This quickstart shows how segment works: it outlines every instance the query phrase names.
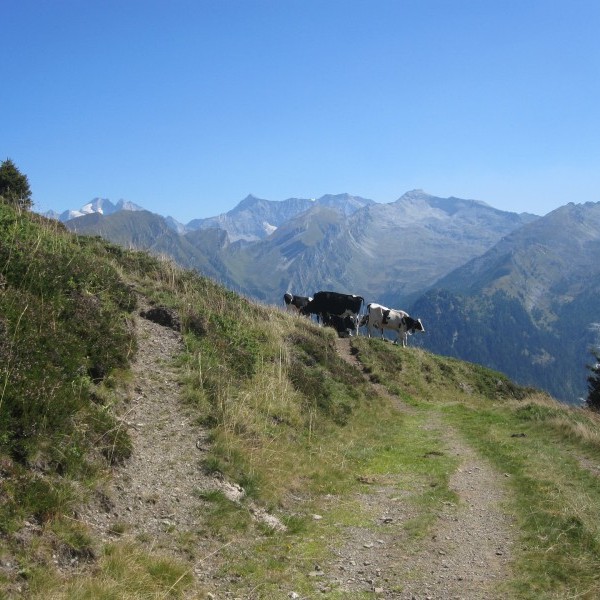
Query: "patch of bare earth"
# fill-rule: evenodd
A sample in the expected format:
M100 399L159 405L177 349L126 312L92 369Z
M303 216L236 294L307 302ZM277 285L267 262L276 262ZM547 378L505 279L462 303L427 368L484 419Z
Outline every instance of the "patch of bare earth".
M204 473L202 462L208 447L207 432L195 422L192 413L181 400L180 373L174 359L183 351L182 337L179 331L136 315L134 320L138 339L138 352L132 365L133 383L122 425L130 434L133 450L130 458L115 469L111 478L79 515L104 541L130 539L146 544L149 549L156 549L196 560L193 570L199 582L206 580L216 566L219 547L216 542L203 534L202 515L207 506L199 494L204 491L219 489L233 501L239 501L244 491L218 477ZM257 510L258 518L268 519L269 515L263 515Z
M577 459L581 467L597 477L600 477L600 465L598 462L591 459L587 457L582 456L578 456Z
M372 479L366 492L356 493L355 498L370 519L368 526L346 528L341 532L345 542L335 552L339 558L321 569L323 592L330 586L347 591L349 598L353 593L369 591L382 598L396 598L406 600L494 599L502 598L496 587L510 576L510 559L514 536L511 520L501 509L507 494L505 477L497 472L468 446L455 431L442 424L437 413L431 412L431 421L425 426L438 432L448 452L459 460L459 467L450 477L450 487L459 499L457 504L444 504L439 507L436 520L427 538L421 541L409 540L404 526L413 515L410 500L410 492L403 492L391 476ZM340 339L337 344L340 355L352 365L359 367L355 357L351 354L348 340ZM377 392L388 396L400 410L411 410L395 397L388 394L382 386L377 386Z
M198 440L202 440L204 433L193 421L179 400L180 393L178 371L173 359L182 351L183 343L179 332L136 315L135 324L139 348L132 366L133 379L125 413L122 417L122 426L126 428L131 438L133 451L130 458L114 470L112 480L85 516L87 521L106 538L136 536L155 541L158 545L169 544L167 533L173 529L184 530L194 526L194 517L199 505L197 490L205 488L211 482L201 471L202 447Z

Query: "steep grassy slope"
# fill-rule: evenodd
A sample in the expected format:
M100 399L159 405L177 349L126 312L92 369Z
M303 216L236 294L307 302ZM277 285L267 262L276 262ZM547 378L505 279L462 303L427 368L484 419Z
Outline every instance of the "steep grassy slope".
M128 314L135 308L135 298L113 264L111 253L120 252L90 239L77 239L58 225L28 214L19 214L0 202L0 438L5 495L0 505L0 519L4 533L14 530L25 516L45 520L63 511L72 499L72 490L66 480L91 476L105 460L116 462L125 458L130 450L126 433L118 430L113 417L95 400L92 383L104 380L116 369L126 368L136 343L128 325Z
M379 340L352 339L357 366L340 358L335 333L272 308L257 305L200 276L141 253L125 251L100 240L76 237L53 223L0 205L0 428L0 593L9 598L205 598L209 597L288 598L293 591L304 597L369 598L377 586L360 580L368 557L362 543L352 551L360 558L351 597L344 590L348 582L332 575L323 584L323 570L359 529L400 542L394 568L381 577L383 597L402 598L419 573L404 571L411 555L419 556L425 541L435 535L442 510L461 511L461 499L450 487L451 475L462 466L449 449L443 430L452 428L492 465L511 491L504 510L514 519L516 543L509 576L498 582L506 598L597 598L600 536L597 515L600 498L596 465L600 463L600 427L594 414L562 406L532 390L520 388L499 373L413 348L401 349ZM246 496L235 502L221 492L198 490L190 529L162 528L169 545L127 527L110 513L113 474L123 471L137 450L127 432L142 424L127 422L128 411L139 389L128 367L147 341L134 330L138 300L177 312L185 349L175 362L179 395L163 397L183 416L174 423L182 428L188 420L204 431L201 471L242 487ZM111 527L106 537L84 520L82 507L99 498ZM381 515L368 506L382 497L401 515L383 532ZM279 520L286 530L271 528L253 517L258 507ZM162 426L148 413L146 428L150 442ZM173 460L173 490L177 485L181 464ZM487 543L484 534L473 539L473 552ZM151 503L153 489L143 492Z

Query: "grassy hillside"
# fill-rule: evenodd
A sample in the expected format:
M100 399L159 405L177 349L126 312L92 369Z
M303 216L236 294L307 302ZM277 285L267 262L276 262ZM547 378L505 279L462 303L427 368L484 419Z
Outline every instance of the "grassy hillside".
M9 598L206 598L210 597L287 598L292 590L301 597L370 598L378 584L355 582L349 596L338 577L323 582L322 573L358 528L399 541L402 552L382 583L382 597L403 597L418 574L406 571L410 556L418 555L435 530L442 510L461 511L461 502L449 481L461 465L449 447L446 432L453 430L490 464L510 492L503 509L515 522L515 544L510 563L510 576L498 582L500 598L597 598L600 550L598 465L600 461L600 425L595 414L562 406L544 395L516 386L500 373L412 348L401 349L379 340L352 339L356 366L341 358L335 334L273 308L257 305L208 280L142 253L126 251L98 239L76 237L57 224L0 204L0 535L0 595ZM202 470L243 487L245 498L236 502L219 492L198 490L192 529L164 531L173 538L168 548L116 521L106 538L82 518L82 508L96 496L110 501L111 480L135 452L126 415L137 393L129 366L146 341L137 335L135 325L140 300L178 312L184 343L174 365L179 379L181 413L206 432ZM404 514L383 531L379 514L370 514L369 501L385 497ZM286 529L271 528L252 517L256 506L276 517Z
M130 288L123 280L113 257L119 250L90 239L78 239L64 231L62 227L31 214L19 214L0 202L0 437L5 494L0 505L0 520L4 532L14 531L27 516L44 521L62 513L73 499L73 490L67 481L93 476L105 461L117 462L127 457L130 450L126 434L115 427L114 417L94 397L94 386L108 379L116 370L127 368L129 357L135 352L136 341L129 327L128 316L135 307L135 298Z

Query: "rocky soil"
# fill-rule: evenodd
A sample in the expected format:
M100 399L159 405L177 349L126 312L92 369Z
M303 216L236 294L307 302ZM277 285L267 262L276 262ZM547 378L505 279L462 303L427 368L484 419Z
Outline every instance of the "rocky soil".
M505 497L505 478L475 454L457 433L433 417L427 426L437 430L445 443L447 452L459 458L460 466L451 476L450 485L460 499L456 505L446 505L440 510L430 536L418 543L405 544L402 524L411 517L411 508L391 477L369 482L368 493L357 493L356 498L370 519L370 526L342 528L343 545L332 548L334 558L326 564L314 565L309 574L315 578L315 588L323 593L332 589L345 590L345 597L352 598L364 592L375 597L414 600L487 599L498 598L492 593L493 586L507 575L513 538L510 520L502 513L501 505ZM117 470L115 477L80 515L105 540L132 537L164 551L181 552L181 540L186 533L194 531L202 504L199 494L201 490L220 489L234 499L244 491L202 472L202 461L208 442L205 431L195 423L180 400L179 372L173 360L182 348L181 335L176 329L136 316L140 349L133 369L132 395L123 425L129 428L133 443L133 456ZM215 599L235 597L213 577L218 548L196 534L194 554L206 557L195 566L195 576L212 591L205 596ZM359 365L350 351L349 340L340 339L337 344L340 355L359 369ZM254 507L250 507L256 518L265 520L273 527L281 526L277 520ZM399 410L412 410L390 395ZM295 591L289 590L282 597L301 598ZM373 383L381 395L387 393L383 387Z
M87 508L84 518L105 539L134 537L149 540L157 547L170 548L173 542L172 530L185 531L192 528L199 506L198 491L215 488L220 482L203 474L202 465L205 431L193 422L189 413L180 401L179 373L173 359L182 351L182 336L176 329L150 320L139 315L135 319L139 348L132 370L134 376L127 410L123 417L123 427L127 428L132 439L133 453L126 463L117 468L110 483Z

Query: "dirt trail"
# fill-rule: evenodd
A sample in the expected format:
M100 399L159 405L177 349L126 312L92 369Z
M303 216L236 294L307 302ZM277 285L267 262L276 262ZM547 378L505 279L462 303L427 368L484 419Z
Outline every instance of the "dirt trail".
M214 489L218 482L202 473L204 431L195 422L180 400L179 375L173 359L184 349L180 332L136 315L135 320L139 348L132 367L133 383L127 412L123 417L123 425L129 432L133 447L132 455L123 465L115 469L113 480L89 508L84 519L106 539L136 537L158 548L175 549L174 530L178 535L194 529L201 503L198 490Z
M142 306L134 319L138 341L138 351L132 366L133 380L128 409L122 420L131 438L133 449L131 457L115 470L111 481L83 511L80 517L105 540L134 538L153 549L159 549L186 556L190 547L192 556L212 557L212 561L201 559L194 567L194 574L199 581L212 580L212 574L219 565L216 559L222 544L202 533L202 513L209 506L200 497L201 492L219 490L233 502L240 501L244 494L242 488L217 476L205 474L203 461L209 448L208 431L196 424L194 414L181 400L181 373L174 360L183 351L183 341L180 332L140 316L149 308L140 298ZM282 528L279 520L251 502L245 502L246 507L254 518L274 529Z
M447 447L447 452L460 460L460 466L450 477L449 487L458 495L458 505L444 505L438 515L438 519L431 536L419 554L408 558L407 570L417 575L418 580L410 587L426 597L439 598L496 599L498 596L493 587L507 578L510 572L509 564L514 536L511 519L502 511L501 506L507 494L503 477L461 440L457 433L445 425L435 422L435 416L430 427L438 430Z
M501 506L507 494L504 476L498 473L469 447L452 428L442 422L440 416L432 410L426 428L437 431L445 445L447 453L458 458L461 466L450 476L450 487L459 497L459 504L441 506L432 534L417 547L402 544L402 524L410 518L410 510L402 500L402 493L391 480L374 483L369 492L358 497L365 511L373 517L373 525L378 526L379 532L375 534L373 528L356 528L346 531L347 539L336 565L341 574L336 576L336 583L350 592L369 589L382 598L397 598L405 600L499 599L494 587L509 575L509 564L514 535L510 518L502 512ZM361 365L350 351L350 339L338 339L337 346L340 356L358 369ZM400 411L413 410L387 392L383 386L370 382L380 394L388 397Z

